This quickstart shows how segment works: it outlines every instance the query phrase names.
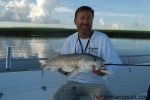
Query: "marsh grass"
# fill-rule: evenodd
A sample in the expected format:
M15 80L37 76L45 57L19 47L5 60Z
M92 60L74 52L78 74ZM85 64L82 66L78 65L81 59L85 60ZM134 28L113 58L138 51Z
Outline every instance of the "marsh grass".
M33 27L17 27L19 28L15 27L16 28L11 27L13 28L0 28L0 36L27 36L46 37L66 37L72 34L78 30L74 29L70 29L58 28L47 28L35 27L37 28ZM122 38L150 38L150 31L145 31L129 30L97 30L95 31L100 31L106 33L109 37Z

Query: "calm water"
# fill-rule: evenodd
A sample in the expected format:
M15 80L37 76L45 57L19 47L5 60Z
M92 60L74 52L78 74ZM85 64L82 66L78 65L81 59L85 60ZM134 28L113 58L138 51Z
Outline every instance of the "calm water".
M150 49L149 51L150 47L150 40L146 39L112 39L113 44L115 48L116 50L117 48L118 53L121 55L150 55Z
M35 37L31 38L27 38L23 37L22 38L8 37L0 37L0 53L1 51L0 55L1 59L3 57L5 57L7 48L9 46L13 47L13 56L16 57L22 57L35 56L35 55L39 57L48 57L56 53L59 53L65 39L63 38L33 38Z
M0 58L4 58L6 55L6 51L8 46L12 46L13 48L13 57L21 57L38 56L39 58L43 58L52 56L56 54L60 53L62 47L64 42L65 38L54 38L46 37L48 38L40 37L42 38L34 37L27 38L25 37L0 37ZM150 55L150 40L146 39L117 39L113 38L111 39L115 49L117 50L118 54L122 56L127 55Z

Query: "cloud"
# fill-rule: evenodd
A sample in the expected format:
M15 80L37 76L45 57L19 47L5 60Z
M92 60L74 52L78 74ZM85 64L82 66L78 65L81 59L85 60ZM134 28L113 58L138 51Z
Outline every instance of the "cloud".
M5 2L1 1L0 2L0 7L4 6L5 4Z
M99 22L100 27L105 25L103 18L101 18L100 17Z
M63 7L58 7L54 9L56 12L67 12L71 13L75 12L71 9L66 7L61 6Z
M114 23L113 25L112 23L111 29L120 29L120 27L118 23Z
M135 26L140 27L144 25L144 22L142 17L138 17L138 18L134 24Z
M99 11L95 13L95 15L102 16L115 17L136 17L138 15L134 14L124 13L119 13L109 12L103 11Z
M29 13L30 9L30 4L25 0L18 1L14 0L13 1L9 1L7 4L6 2L3 8L4 10L1 16L1 20L8 21L29 21L29 19L30 18L26 17Z
M0 1L0 7L1 5L0 12L0 21L11 21L26 22L43 23L60 22L56 19L52 20L51 18L52 14L51 14L55 7L57 7L59 4L58 0L36 0L36 2L32 2L32 3L26 0L13 0L6 2Z
M46 23L50 23L51 21L51 14L55 7L57 7L59 3L58 0L36 0L37 4L32 5L30 14L29 15L30 19L31 17L31 22Z

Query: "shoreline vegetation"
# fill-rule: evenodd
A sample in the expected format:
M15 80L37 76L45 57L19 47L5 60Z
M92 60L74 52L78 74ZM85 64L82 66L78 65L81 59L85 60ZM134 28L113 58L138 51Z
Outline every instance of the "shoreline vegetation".
M4 36L19 37L25 37L23 36L30 37L66 37L74 33L75 31L76 33L76 29L72 29L56 28L44 28L38 27L40 28L36 27L37 28L29 27L18 27L20 28L14 27L16 28L11 27L13 28L0 28L0 36ZM140 39L142 38L147 39L145 38L150 38L150 31L145 31L129 30L100 30L94 29L97 31L103 32L109 36L109 37L114 38L140 38Z

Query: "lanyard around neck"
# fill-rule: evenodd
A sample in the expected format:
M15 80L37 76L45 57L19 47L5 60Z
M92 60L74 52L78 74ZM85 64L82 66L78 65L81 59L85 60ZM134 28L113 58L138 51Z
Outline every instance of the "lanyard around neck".
M90 35L90 37L87 42L86 45L85 49L84 49L81 41L78 34L78 38L77 41L79 41L79 42L81 49L82 53L85 53L87 49L91 39L93 32L93 30ZM76 52L76 45L75 47L75 54ZM78 42L76 42L76 43L77 43Z

